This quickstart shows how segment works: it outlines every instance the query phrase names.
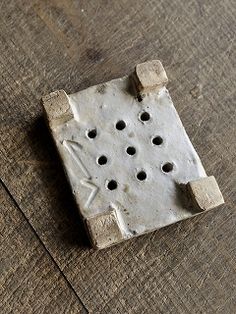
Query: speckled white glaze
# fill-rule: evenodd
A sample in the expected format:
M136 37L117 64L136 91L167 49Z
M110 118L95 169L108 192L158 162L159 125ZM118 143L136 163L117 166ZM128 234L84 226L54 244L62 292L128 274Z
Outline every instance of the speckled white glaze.
M128 92L129 78L125 77L98 85L68 96L70 107L74 117L65 123L56 126L53 130L53 134L67 173L74 194L83 217L88 218L113 208L116 212L124 239L154 230L192 216L194 213L184 204L179 185L206 176L203 166L186 133L169 95L168 90L164 87L157 93L149 93L140 101ZM162 167L167 161L173 164L173 170L167 173L163 172ZM144 122L140 120L140 113L145 111L150 114L150 120ZM108 180L116 180L117 188L111 191L107 188ZM153 145L152 138L156 136L160 136L164 142L160 145ZM126 127L122 130L116 130L116 123L120 120L125 121ZM139 181L136 176L142 169L148 177L143 181ZM97 160L101 155L105 155L108 162L104 165L98 165ZM87 132L96 128L97 136L92 139L88 138ZM130 146L134 147L137 152L132 156L128 155L126 149Z

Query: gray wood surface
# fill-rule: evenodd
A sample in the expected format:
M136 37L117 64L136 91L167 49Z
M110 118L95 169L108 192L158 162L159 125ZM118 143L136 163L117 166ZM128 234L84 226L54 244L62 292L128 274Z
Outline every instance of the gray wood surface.
M1 280L4 284L0 296L4 313L13 312L35 313L40 312L63 313L83 310L94 313L236 313L236 238L235 234L236 214L235 210L236 190L236 96L236 70L235 24L236 1L199 1L110 0L87 1L65 0L2 0L0 4L0 121L0 176L4 186L1 224L4 231L1 241ZM89 248L86 234L80 221L52 141L43 119L40 97L62 87L69 94L94 84L130 73L135 65L148 59L160 59L163 63L170 81L169 90L186 129L203 162L208 174L216 177L226 201L225 205L208 213L102 251L96 252ZM16 270L19 263L19 271L12 273L8 263ZM36 265L37 271L32 270L32 264ZM19 292L15 292L16 286L21 287ZM14 259L10 256L14 247ZM44 305L38 309L39 302Z
M0 250L0 294L1 298L0 307L0 313L63 313L87 313L77 296L70 287L58 268L28 222L24 215L15 204L2 184L0 186L0 201L1 205L0 212L0 218L1 222L0 231L0 239L1 243Z

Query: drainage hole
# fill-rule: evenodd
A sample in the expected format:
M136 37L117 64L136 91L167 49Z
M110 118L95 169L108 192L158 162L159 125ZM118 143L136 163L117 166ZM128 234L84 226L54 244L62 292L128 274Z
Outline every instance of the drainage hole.
M136 153L136 149L133 147L131 146L126 149L127 154L132 156L133 155Z
M137 173L137 179L141 181L145 180L147 177L147 175L145 171L141 171Z
M107 184L107 188L110 190L115 190L117 187L117 182L114 180L110 180Z
M172 171L174 166L173 163L169 162L168 162L166 163L162 166L162 168L163 172L168 173Z
M157 136L152 139L152 143L155 145L160 145L164 142L163 141L162 137L158 136Z
M147 112L142 112L140 116L141 121L145 121L143 122L150 120L150 114Z
M97 130L96 129L92 129L88 131L87 134L88 138L93 139L97 136Z
M97 161L98 164L101 165L105 165L107 162L107 157L103 155L99 157Z
M116 129L118 130L122 130L126 127L126 123L122 120L121 120L117 122L116 125Z
M143 97L140 93L137 97L138 102L141 102L143 99Z

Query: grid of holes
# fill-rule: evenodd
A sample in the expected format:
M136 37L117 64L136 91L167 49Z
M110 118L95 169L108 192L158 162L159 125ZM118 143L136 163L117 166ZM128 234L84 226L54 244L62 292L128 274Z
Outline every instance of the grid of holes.
M163 164L161 168L164 173L168 173L172 171L175 165L171 162L167 162ZM146 111L144 111L139 114L139 119L144 123L150 120L151 118L150 114ZM113 190L117 189L118 185L117 181L113 179L106 183L106 188L112 191ZM143 181L147 179L147 175L145 171L146 170L141 170L136 174L136 178L140 181ZM162 137L158 135L159 136L154 136L151 141L153 145L157 145L158 146L162 144L163 143L163 139ZM118 120L116 124L116 129L120 131L124 130L126 127L126 122L122 120ZM101 155L101 156L97 158L97 164L103 166L107 163L108 159L105 155ZM94 129L88 130L87 133L87 137L92 140L92 139L96 138L97 134L97 131L95 127ZM136 154L136 150L134 146L131 146L127 147L126 152L128 155L132 156Z

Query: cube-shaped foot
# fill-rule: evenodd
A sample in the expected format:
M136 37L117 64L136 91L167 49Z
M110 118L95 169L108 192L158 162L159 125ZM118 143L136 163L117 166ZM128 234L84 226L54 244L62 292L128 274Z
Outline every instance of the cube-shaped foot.
M202 178L192 181L187 184L187 188L193 202L193 204L203 211L209 210L218 206L224 203L224 200L222 194L216 181L214 176L209 176L211 177L206 177Z
M162 64L159 60L153 60L144 63L138 64L135 69L134 78L134 80L136 87L138 93L143 94L150 92L157 92L163 87L167 85L168 81L168 79L166 73Z
M109 210L109 211L98 214L94 216L87 219L86 218L86 223L91 239L92 245L97 249L101 249L109 246L115 243L121 242L123 238L118 219L115 210Z

